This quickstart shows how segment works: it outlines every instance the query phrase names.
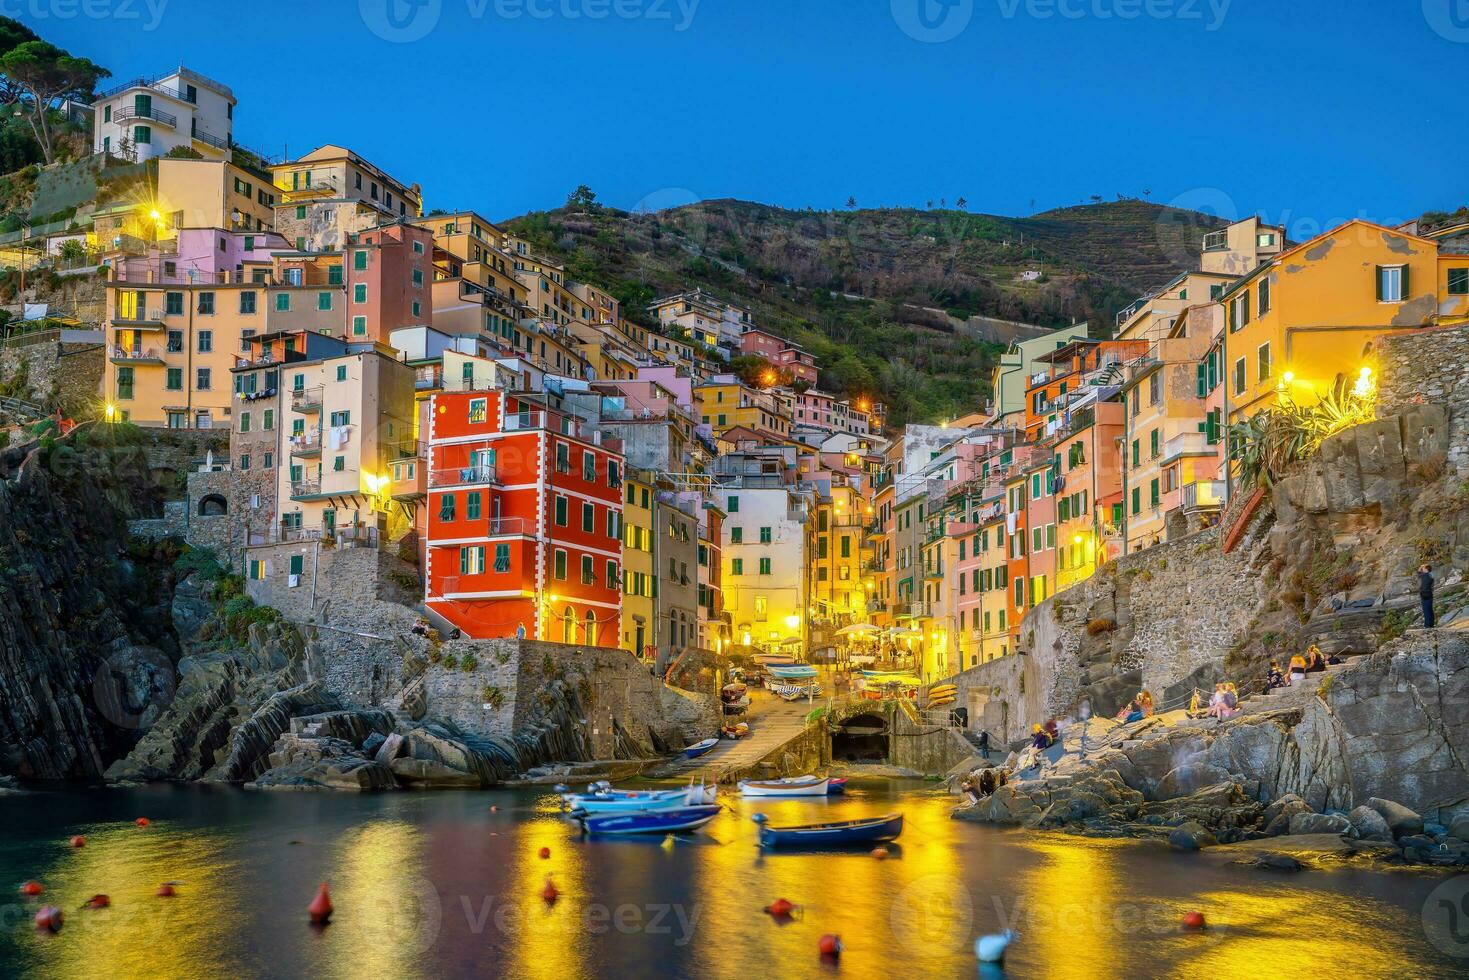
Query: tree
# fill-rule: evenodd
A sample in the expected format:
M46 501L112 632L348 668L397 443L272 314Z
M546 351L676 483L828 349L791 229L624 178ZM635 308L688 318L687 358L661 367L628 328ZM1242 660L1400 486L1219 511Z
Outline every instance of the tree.
M1100 204L1103 199L1101 195L1094 194L1089 197L1093 204Z
M36 34L23 24L11 18L0 16L0 59L23 43L40 40ZM12 106L21 99L23 92L20 86L7 76L0 78L0 106Z
M956 200L956 205L961 211L967 209L967 199L962 196Z
M857 206L857 202L854 195L849 197L846 203L846 207L850 209L855 209Z
M926 205L928 210L932 210L934 205L934 201L932 199L928 199Z
M44 41L33 40L21 43L0 57L0 74L22 90L21 102L29 101L28 113L32 128L47 164L54 162L55 154L48 116L58 101L69 98L85 99L90 97L99 79L111 75L108 70L84 58L76 57L56 46Z
M567 200L567 207L583 211L589 211L595 209L596 195L587 184L581 184L569 196Z

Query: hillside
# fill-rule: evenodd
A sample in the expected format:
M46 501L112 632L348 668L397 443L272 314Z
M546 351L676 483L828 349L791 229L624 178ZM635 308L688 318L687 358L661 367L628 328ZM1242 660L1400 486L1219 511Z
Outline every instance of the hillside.
M1001 349L964 330L962 319L978 314L1051 327L1086 319L1100 335L1109 330L1115 311L1197 261L1202 231L1219 223L1208 216L1135 200L1071 207L1020 218L942 210L882 209L833 212L799 211L722 199L644 215L587 205L533 213L505 222L505 226L566 263L570 276L607 287L622 300L626 315L646 318L646 303L662 294L699 286L753 308L760 323L809 348L822 363L821 387L845 394L875 394L888 402L894 423L935 420L976 410L988 395L989 370Z

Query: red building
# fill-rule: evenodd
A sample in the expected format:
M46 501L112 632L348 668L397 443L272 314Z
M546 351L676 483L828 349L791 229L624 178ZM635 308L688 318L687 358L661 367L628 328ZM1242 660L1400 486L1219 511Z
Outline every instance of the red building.
M348 337L353 340L366 338L386 342L394 329L411 326L432 326L433 234L426 228L404 222L395 222L355 234L346 249L346 285L348 296Z
M426 604L473 638L521 637L616 648L620 634L622 482L624 461L618 441L584 428L580 420L546 408L531 397L503 391L436 393L429 404Z

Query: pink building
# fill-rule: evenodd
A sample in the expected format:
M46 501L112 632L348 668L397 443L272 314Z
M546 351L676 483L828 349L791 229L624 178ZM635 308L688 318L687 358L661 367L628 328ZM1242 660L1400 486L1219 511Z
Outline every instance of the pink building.
M290 250L290 246L283 237L272 232L245 233L213 228L185 228L177 230L177 237L173 240L154 243L146 255L136 256L119 255L113 262L119 280L131 282L154 282L170 284L204 284L248 281L251 277L246 270L247 264L260 263L260 268L268 272L273 252Z
M370 339L387 342L391 331L404 327L432 326L433 305L431 299L433 236L429 229L401 221L372 228L352 235L346 248L346 271L348 298L348 333L351 340Z
M741 334L740 351L745 354L763 357L775 363L777 356L788 344L784 339L761 328L750 326Z
M775 357L775 363L789 371L794 381L804 382L809 385L816 385L818 375L815 357L796 345L787 343Z
M1026 587L1026 594L1030 608L1050 597L1055 592L1056 572L1056 500L1054 492L1054 470L1049 454L1045 454L1042 465L1026 473L1027 492L1026 513L1028 571L1029 581Z

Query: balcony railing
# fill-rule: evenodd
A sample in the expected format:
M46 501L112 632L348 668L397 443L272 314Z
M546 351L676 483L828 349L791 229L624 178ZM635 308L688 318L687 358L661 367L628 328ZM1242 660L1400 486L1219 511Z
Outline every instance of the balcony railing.
M292 390L291 409L297 413L317 412L321 410L323 402L323 390L322 385L310 388Z
M277 544L320 540L328 537L340 548L376 548L379 544L378 528L359 526L341 526L336 528L280 526L274 526L266 530L249 532L249 546L254 547Z
M128 348L114 347L110 352L110 359L115 363L147 363L160 365L164 363L162 352L155 348Z
M302 479L291 481L291 497L296 498L319 495L321 489L320 479Z
M1225 491L1224 482L1217 480L1200 480L1183 486L1183 508L1186 512L1217 511L1223 506Z
M1184 432L1167 439L1164 445L1163 458L1168 461L1184 453L1198 454L1214 453L1214 448L1207 443L1205 434L1201 432Z
M302 434L291 436L289 441L290 455L300 457L320 455L322 447L321 433L316 429Z
M191 133L192 139L221 150L229 149L229 141L220 138L201 130L196 130Z
M152 107L139 107L133 106L120 108L113 113L113 120L119 122L134 119L146 119L156 121L173 128L177 127L177 117L171 114Z
M493 464L481 464L439 469L431 471L429 485L433 488L443 488L483 484L494 484L498 482L496 468Z
M1206 252L1226 250L1228 248L1227 235L1227 230L1219 230L1211 232L1205 234L1202 241L1202 251Z

